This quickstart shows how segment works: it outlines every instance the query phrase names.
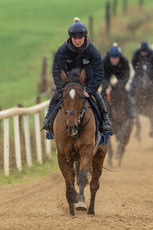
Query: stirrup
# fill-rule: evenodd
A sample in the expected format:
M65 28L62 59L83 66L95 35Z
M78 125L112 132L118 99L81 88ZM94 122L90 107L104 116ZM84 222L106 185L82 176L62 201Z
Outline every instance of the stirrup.
M109 129L107 126L103 125L104 126L100 127L99 131L103 133L108 131L112 131L112 128L109 124Z

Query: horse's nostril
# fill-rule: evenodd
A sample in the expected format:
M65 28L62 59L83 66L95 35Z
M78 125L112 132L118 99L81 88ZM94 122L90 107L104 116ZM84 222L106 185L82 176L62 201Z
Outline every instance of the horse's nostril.
M66 130L69 136L70 135L75 135L78 130L78 129L77 125L72 126L72 127L68 125L66 126Z

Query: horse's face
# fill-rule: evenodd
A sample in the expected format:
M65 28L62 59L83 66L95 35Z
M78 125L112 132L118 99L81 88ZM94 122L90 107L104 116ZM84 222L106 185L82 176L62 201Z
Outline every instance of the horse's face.
M143 77L140 78L142 82L141 81L142 85L141 84L142 88L146 89L147 88L148 88L150 80L148 76L147 69L148 69L147 65L143 65Z
M66 128L68 135L74 136L75 135L78 133L78 126L80 122L80 117L82 112L84 101L83 88L82 90L81 86L73 84L69 84L65 89L64 94L64 106L66 118Z
M84 91L82 87L85 77L85 71L82 71L80 77L80 83L69 83L64 71L61 75L63 81L67 83L68 83L65 87L64 92L64 106L66 125L66 130L69 136L75 136L78 132L78 127L80 123L82 113L83 113L85 97L84 96Z

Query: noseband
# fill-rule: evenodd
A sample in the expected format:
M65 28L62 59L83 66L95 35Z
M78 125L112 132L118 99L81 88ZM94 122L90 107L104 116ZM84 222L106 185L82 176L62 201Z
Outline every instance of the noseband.
M81 120L83 117L86 107L86 103L85 96L84 97L83 105L81 110L66 110L64 109L65 114L68 113L67 118L71 115L74 115L76 118L76 114L74 113L78 112L81 113L77 122L77 124L80 124ZM81 84L77 83L71 83L67 84L65 88L70 85L77 85L81 87L81 89L85 90L84 89L84 88Z

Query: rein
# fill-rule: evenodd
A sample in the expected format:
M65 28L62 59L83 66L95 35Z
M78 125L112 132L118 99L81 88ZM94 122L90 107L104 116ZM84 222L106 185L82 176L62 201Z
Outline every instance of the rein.
M67 117L71 115L77 116L76 115L75 113L77 112L81 113L77 122L78 126L78 132L74 137L74 139L72 145L72 152L74 152L74 146L76 141L79 137L80 136L80 132L87 126L91 118L92 112L91 114L91 109L90 111L90 115L87 121L84 125L85 126L81 126L82 119L86 109L88 107L86 103L86 99L84 95L84 98L83 105L81 110L66 110L64 109L65 114L68 113L68 116ZM77 83L71 83L67 84L65 88L70 85L76 85L80 86L84 91L84 87L81 84Z
M71 115L74 115L76 118L76 114L74 113L78 112L81 113L77 123L80 125L82 119L86 108L86 101L84 96L84 100L83 105L81 110L66 110L64 109L65 114L68 113L68 116L67 117ZM68 86L73 85L77 85L80 86L84 91L84 88L81 84L77 83L70 83L68 84L67 84L65 88Z

